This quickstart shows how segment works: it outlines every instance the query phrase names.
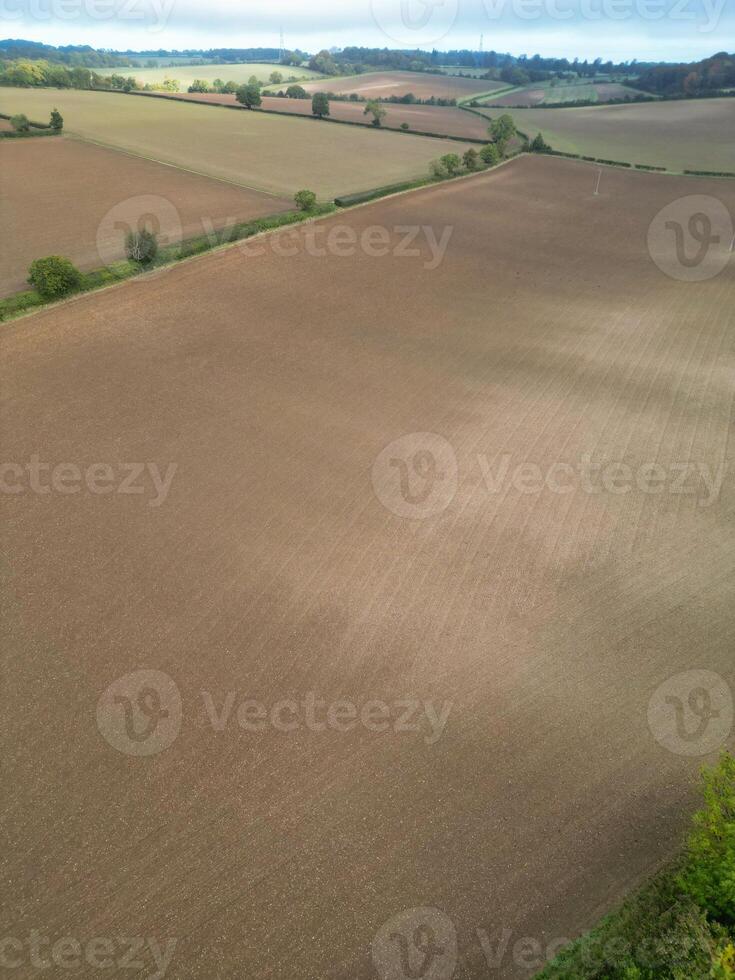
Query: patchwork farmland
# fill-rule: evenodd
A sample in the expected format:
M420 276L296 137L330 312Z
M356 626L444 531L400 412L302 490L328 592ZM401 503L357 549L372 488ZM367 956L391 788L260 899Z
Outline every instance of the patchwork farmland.
M11 588L0 626L13 651L1 733L22 743L9 781L3 878L14 921L26 935L42 912L59 934L179 936L175 976L374 980L371 943L397 911L430 903L461 925L460 971L468 979L488 975L477 929L553 939L578 933L675 852L694 798L697 760L663 750L648 730L646 707L657 686L695 662L735 685L733 414L732 265L705 283L675 281L654 263L647 245L649 225L662 208L696 191L735 211L735 183L604 170L587 164L527 155L482 175L394 197L258 241L256 251L233 248L5 325L0 390L7 459L153 460L177 467L162 504L136 495L3 495ZM243 731L224 712L228 695L273 706L311 691L329 704L414 697L451 710L440 740L391 731ZM141 760L111 749L94 723L101 691L141 666L173 677L183 700L181 732L166 751ZM569 493L502 478L505 456L511 471L624 461L634 471L702 464L725 473L719 496L695 478L691 492L613 492L575 480ZM402 497L392 464L407 433L431 433L446 468ZM412 254L401 249L406 227L431 228L446 247L439 259L425 234ZM457 483L434 512L420 509L452 471ZM200 701L207 691L224 726L214 732ZM507 980L529 974L509 956L496 972ZM376 226L389 235L380 255L364 247ZM353 248L320 249L334 231ZM29 885L27 854L40 856Z
M389 71L385 72L371 72L360 75L343 78L328 78L315 82L310 82L303 85L307 92L327 91L346 96L353 94L366 99L386 99L392 96L402 97L412 92L418 99L439 98L459 100L506 87L505 83L473 78L414 72Z
M162 245L221 229L228 223L258 218L291 208L292 202L83 142L69 139L15 140L2 147L2 196L0 200L0 224L3 229L0 269L0 297L25 288L29 264L40 255L65 254L84 271L124 258L124 229L136 228L142 215L151 214ZM64 195L58 195L58 182L64 186Z
M462 144L414 136L401 137L389 132L372 132L356 127L329 126L317 127L305 121L254 112L216 111L209 107L162 99L82 91L0 89L0 111L8 114L22 111L31 118L46 119L55 105L66 119L66 131L76 136L149 159L281 197L291 197L299 188L311 187L322 200L427 175L430 161L446 152L462 152Z
M423 105L397 105L387 104L383 107L387 113L381 124L383 128L400 129L405 122L413 131L476 140L488 140L488 122L476 115L454 107ZM262 100L262 110L306 116L313 116L311 99L295 99L264 96ZM365 114L365 104L332 100L330 104L330 119L370 126L372 117ZM238 106L235 95L208 93L188 93L184 96L171 96L193 101L221 105Z
M622 161L664 167L675 171L696 170L735 172L735 99L692 100L592 107L548 109L508 109L486 108L482 112L494 118L502 111L508 111L520 129L534 136L539 131L556 150Z
M251 77L256 77L260 83L267 84L273 72L280 72L284 79L293 79L297 81L310 80L317 80L321 77L319 73L302 68L280 66L273 64L243 63L245 64L227 63L229 64L173 66L150 68L138 68L125 70L125 74L130 74L142 85L156 86L162 84L167 79L173 79L179 82L180 88L184 93L196 80L205 81L210 85L217 79L227 82L232 81L241 84L247 83Z
M612 100L625 99L632 99L639 93L634 88L615 82L588 83L577 81L570 83L545 83L519 88L505 94L483 100L483 105L522 107L532 107L546 103L554 104L567 102L586 101L605 103Z

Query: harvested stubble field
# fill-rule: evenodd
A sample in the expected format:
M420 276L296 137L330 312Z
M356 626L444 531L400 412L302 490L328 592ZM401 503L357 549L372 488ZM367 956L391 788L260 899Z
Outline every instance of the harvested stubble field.
M292 202L80 141L56 138L45 140L15 140L4 142L0 150L2 173L2 195L0 199L0 225L3 230L0 246L0 295L5 296L26 288L27 272L32 260L51 254L63 254L85 271L124 257L125 227L137 227L140 216L158 232L161 246L223 228L228 223L245 221L293 208ZM114 219L104 221L114 208Z
M487 139L488 124L478 116L458 108L434 106L385 105L387 116L383 119L382 126L389 129L400 129L402 123L408 123L412 130L470 139ZM312 117L312 99L288 99L264 96L262 100L262 110L285 112ZM371 126L371 116L365 116L365 104L333 101L330 104L330 117L338 120ZM224 105L238 105L235 95L198 94L192 93L186 95L187 100Z
M304 187L314 190L322 200L427 175L430 161L447 152L462 152L462 144L421 137L401 137L389 132L370 132L357 127L328 126L317 127L302 120L254 112L222 110L164 99L82 91L12 90L13 107L33 117L46 118L55 104L65 118L66 132L150 159L287 198ZM6 111L7 90L0 90L0 111Z
M307 92L327 91L347 95L354 94L367 99L384 99L394 96L402 97L412 92L417 98L426 99L432 97L450 99L460 99L506 87L506 83L472 78L462 78L430 73L395 71L386 71L336 78L325 78L318 82L311 82L303 85Z
M510 93L485 100L484 105L532 107L545 103L556 103L586 100L603 103L615 99L633 98L636 94L636 90L618 83L603 82L584 84L576 83L553 86L546 84L525 87Z
M488 975L476 930L546 943L584 928L672 852L696 793L698 763L659 746L647 726L648 699L662 682L693 663L735 683L735 550L733 469L714 501L694 479L695 495L615 491L573 479L571 493L526 492L501 472L504 453L511 465L623 461L629 465L733 464L733 268L700 285L668 279L645 249L648 224L663 205L695 191L719 197L735 213L735 184L609 171L595 197L596 167L526 156L488 174L384 200L260 243L261 256L232 249L16 322L3 331L2 420L7 460L92 461L178 463L167 498L152 508L154 494L4 494L7 595L0 619L8 651L1 729L24 748L6 784L6 844L1 861L8 920L22 936L43 916L58 935L178 937L175 976L353 980L374 978L369 943L384 923L403 909L426 905L444 910L457 925L462 977ZM431 746L416 732L319 729L241 731L234 716L244 698L270 706L310 693L327 702L414 699L453 704L445 733ZM181 733L164 753L140 760L111 749L94 721L99 697L118 676L141 669L160 669L176 681L183 701ZM358 237L377 226L390 230L388 254L317 255L328 230L349 225ZM398 257L399 226L454 229L444 260L430 270L428 253ZM382 450L408 433L436 433L452 445L458 471L455 494L451 453L433 471L411 457L423 441ZM493 976L528 977L508 953ZM202 692L208 693L224 730L214 731ZM437 499L446 509L418 519Z
M306 69L268 64L244 63L240 64L228 64L193 66L180 66L121 70L120 73L126 75L131 74L142 85L151 85L160 84L167 79L174 79L179 81L181 88L184 92L196 80L206 81L211 85L216 78L226 82L233 81L241 84L246 83L253 75L262 83L268 83L271 74L276 71L280 72L285 79L292 77L299 81L306 80L319 80L322 76L317 72Z
M723 98L575 108L512 110L511 114L519 128L532 136L539 132L558 150L646 165L662 166L679 172L686 169L735 172L735 99ZM490 116L497 115L497 111L487 108L483 111Z

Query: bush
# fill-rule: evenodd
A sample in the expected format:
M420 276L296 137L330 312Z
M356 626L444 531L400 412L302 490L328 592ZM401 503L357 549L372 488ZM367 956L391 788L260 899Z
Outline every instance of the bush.
M285 96L292 99L308 99L308 94L304 88L301 85L295 84L289 86L286 90Z
M55 131L59 132L63 129L64 121L62 116L58 110L54 108L51 113L50 120L50 127Z
M30 267L28 281L44 299L54 299L62 297L80 289L83 281L81 272L66 258L59 256L51 256L41 259L35 260Z
M405 131L409 131L410 130L410 126L407 122L403 122L400 126L401 130Z
M317 199L315 193L306 189L297 192L294 197L295 202L298 208L302 211L311 211L315 208Z
M735 926L735 757L724 754L718 766L703 770L705 808L694 817L695 828L688 841L686 866L679 879L682 889L715 920L727 926Z
M11 117L10 122L13 128L17 132L21 132L25 133L30 131L30 122L25 114L18 114Z
M488 144L481 149L479 154L484 163L490 166L494 166L500 162L500 155L497 147L493 144Z
M150 264L155 258L158 253L158 243L156 235L147 229L128 233L126 237L125 244L126 254L129 259L142 265Z
M529 147L530 152L535 153L541 153L545 154L550 153L552 148L545 141L540 132L530 144Z
M474 171L478 169L479 163L479 154L474 148L470 148L463 154L463 163L467 171Z
M449 153L441 157L441 161L448 175L451 176L455 175L460 171L461 163L459 156L453 153Z

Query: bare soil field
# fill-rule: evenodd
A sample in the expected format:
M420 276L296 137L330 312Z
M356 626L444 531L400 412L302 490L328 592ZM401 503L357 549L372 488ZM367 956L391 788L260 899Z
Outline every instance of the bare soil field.
M413 131L473 139L487 139L488 125L480 117L458 108L435 106L387 105L386 110L387 114L382 123L384 128L400 129L403 122L408 123ZM265 96L262 99L262 109L272 111L285 112L312 117L312 99L287 99ZM371 126L371 118L364 114L364 104L332 101L330 105L330 116L335 119ZM185 96L188 100L223 105L238 105L235 95L196 94L192 93Z
M339 78L326 78L316 82L310 82L302 86L310 93L324 91L347 95L354 93L366 99L384 99L394 96L402 97L412 92L417 98L426 99L433 96L437 98L458 99L506 87L505 83L480 79L414 72L386 71Z
M440 908L456 927L460 977L529 977L511 950L525 936L545 947L588 926L675 849L697 791L700 759L674 753L657 741L647 719L650 699L664 681L695 664L735 685L735 487L733 481L733 266L706 283L675 282L653 265L646 247L648 224L664 205L695 192L716 196L735 213L735 184L608 170L595 197L597 167L525 156L487 174L403 195L179 266L164 275L90 295L4 327L0 382L5 461L101 465L78 493L67 493L70 471L54 472L55 490L2 494L5 600L0 618L5 655L0 732L22 748L7 772L2 867L4 917L23 938L42 926L54 937L143 936L177 940L170 977L375 980L370 943L396 914L419 907ZM598 468L586 482L557 472L561 486L516 479L518 466L588 465L729 467L714 498L693 478L690 495L603 482ZM450 712L444 729L405 730L407 700ZM405 249L405 227L452 228L444 259L435 264L425 233ZM492 968L483 959L481 936L506 950ZM164 494L144 474L171 475ZM378 700L378 729L361 712ZM382 252L370 245L377 227L386 230ZM345 250L347 225L363 246ZM109 686L133 671L130 689Z
M210 108L162 99L82 91L30 90L13 89L12 96L13 111L22 111L33 118L46 118L54 104L64 116L66 132L151 159L283 197L307 186L324 199L427 175L430 161L446 152L462 152L460 144L421 137L399 137L389 132L370 132L357 127L316 127L302 120L254 112L216 111ZM5 111L9 90L0 90L0 111Z
M571 102L581 100L588 100L603 103L614 99L631 98L636 94L634 90L618 83L602 82L604 83L574 84L551 86L547 84L526 87L496 98L490 98L485 101L484 105L523 107L533 107L544 103Z
M674 170L696 169L712 171L735 171L735 100L726 98L575 108L513 110L512 114L519 128L533 136L540 131L555 149L623 161L663 167ZM492 109L484 109L485 113L492 116Z
M52 138L45 140L16 140L4 142L0 150L2 169L2 196L0 200L0 224L3 228L0 269L0 296L25 289L28 269L33 260L51 254L63 254L85 271L124 257L125 228L136 227L141 216L157 228L161 246L223 227L229 222L240 222L293 208L293 202L197 175L76 140ZM114 218L107 217L114 208Z

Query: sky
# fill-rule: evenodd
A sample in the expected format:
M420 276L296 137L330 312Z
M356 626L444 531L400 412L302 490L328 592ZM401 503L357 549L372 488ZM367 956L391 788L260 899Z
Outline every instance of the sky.
M89 44L97 48L144 50L225 47L277 47L282 28L286 46L313 52L324 47L358 46L426 49L479 48L481 35L484 49L519 54L624 60L694 61L722 50L735 51L735 0L330 0L84 0L0 0L0 35L57 44Z

